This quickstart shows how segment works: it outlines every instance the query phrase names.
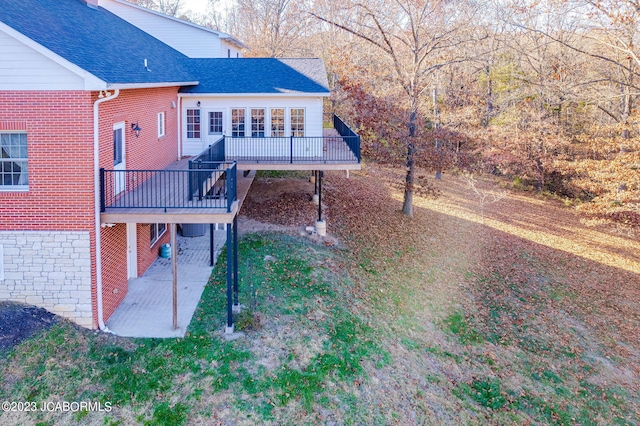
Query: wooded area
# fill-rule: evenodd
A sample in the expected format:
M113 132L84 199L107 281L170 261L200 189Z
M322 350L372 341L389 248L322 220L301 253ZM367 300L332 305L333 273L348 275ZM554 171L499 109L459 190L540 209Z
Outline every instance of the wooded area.
M640 226L640 150L639 127L640 53L639 42L640 0L380 0L335 2L330 0L238 0L226 9L219 0L210 0L210 12L207 16L181 15L181 0L144 0L144 4L232 34L253 47L245 56L297 57L314 56L325 58L333 91L330 108L356 127L363 138L363 154L376 162L407 166L404 212L411 215L411 197L414 191L431 191L427 180L415 175L415 167L435 172L450 171L487 172L504 178L514 186L565 196L587 214L635 226Z

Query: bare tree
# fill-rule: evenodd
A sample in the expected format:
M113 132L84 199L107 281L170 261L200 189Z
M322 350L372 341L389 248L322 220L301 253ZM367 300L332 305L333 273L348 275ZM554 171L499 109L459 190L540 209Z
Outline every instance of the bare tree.
M229 31L240 38L251 46L251 55L261 57L309 56L303 40L305 35L309 30L309 16L302 12L308 7L303 0L237 0L236 4L229 12Z
M128 0L133 3L150 9L155 10L167 15L174 17L180 17L180 15L183 10L184 5L183 0Z
M355 3L342 9L346 12L338 19L313 13L313 16L363 40L373 46L387 58L393 68L395 82L405 95L408 103L407 136L405 145L406 151L406 170L403 211L408 216L413 216L413 201L415 174L416 128L418 123L422 98L427 96L432 83L431 76L435 71L447 65L462 61L467 58L460 56L458 48L474 39L475 35L470 30L470 24L474 11L470 4L464 4L443 0L394 0L389 2L379 1L371 1L367 3Z

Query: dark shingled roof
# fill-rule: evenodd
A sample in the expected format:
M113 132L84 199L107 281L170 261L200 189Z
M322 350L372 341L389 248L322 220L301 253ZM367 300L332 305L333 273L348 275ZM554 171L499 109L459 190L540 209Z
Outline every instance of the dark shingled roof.
M323 60L317 58L307 59L244 58L238 59L224 59L193 59L191 62L200 85L182 88L181 93L251 94L304 93L325 94L330 92Z
M0 21L65 59L110 84L139 84L199 82L197 86L182 87L182 93L245 94L294 94L298 93L329 94L326 72L322 59L226 58L204 59L191 59L103 8L91 8L82 0L0 0ZM149 70L143 65L146 58Z
M1 0L0 9L0 21L81 68L110 84L135 84L198 81L188 72L186 56L125 21L103 8L91 8L82 0ZM144 67L144 59L147 59L150 72Z

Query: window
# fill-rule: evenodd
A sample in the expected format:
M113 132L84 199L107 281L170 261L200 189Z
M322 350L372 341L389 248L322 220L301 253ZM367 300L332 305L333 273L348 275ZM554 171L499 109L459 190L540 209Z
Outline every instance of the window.
M275 108L271 110L271 137L285 137L285 110L282 108Z
M228 50L228 58L232 57L231 56L231 52L229 48Z
M251 109L251 137L265 137L265 109Z
M153 223L155 224L150 224L150 246L152 247L166 231L166 224L164 223Z
M208 134L222 134L223 130L223 122L222 117L223 115L221 111L214 111L209 113L209 129Z
M231 109L232 117L232 137L245 137L245 109Z
M187 109L187 139L198 139L201 137L200 120L200 109Z
M298 137L303 137L305 132L304 113L304 109L300 108L291 109L291 136Z
M163 137L165 134L165 112L162 112L158 113L158 137Z
M27 133L0 133L0 189L22 189L28 187L27 141Z

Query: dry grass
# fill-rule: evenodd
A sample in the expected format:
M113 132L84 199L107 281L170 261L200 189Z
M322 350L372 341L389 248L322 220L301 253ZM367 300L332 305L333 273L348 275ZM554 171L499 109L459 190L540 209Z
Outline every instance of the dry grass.
M352 403L363 420L382 423L431 424L464 422L520 423L555 422L560 424L637 422L640 380L640 242L622 233L613 233L605 227L589 227L575 211L558 201L520 193L509 193L504 199L484 205L484 224L478 196L462 179L451 175L432 183L442 194L437 198L415 198L415 217L410 219L401 214L401 196L393 182L402 178L398 171L373 166L346 179L343 173L327 173L324 197L329 232L344 242L350 255L340 266L350 271L355 306L383 335L394 362L385 368L368 367L369 380L349 390L356 396ZM293 215L299 226L314 186L298 179L298 202L290 196L269 201L274 209L261 210L259 220L284 224L282 214L270 218L270 211L282 212L285 207L301 213ZM485 190L500 189L494 182L485 179L477 184Z

